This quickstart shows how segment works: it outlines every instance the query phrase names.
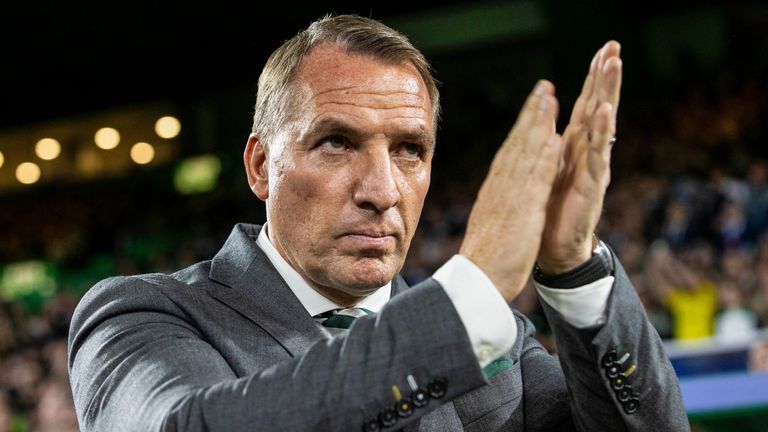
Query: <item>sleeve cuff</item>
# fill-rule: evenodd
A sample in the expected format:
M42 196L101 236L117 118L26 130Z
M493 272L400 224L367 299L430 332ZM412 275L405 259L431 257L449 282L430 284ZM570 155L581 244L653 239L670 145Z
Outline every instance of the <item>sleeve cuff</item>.
M614 276L608 276L578 288L564 289L547 287L535 281L534 283L541 299L562 315L565 321L577 328L583 328L604 324L607 319L604 314L614 281Z
M495 286L483 271L468 259L460 255L455 255L434 274L433 278L440 283L452 302L458 313L467 332L474 351L480 366L484 367L503 355L511 349L515 342L517 333L517 326L513 313Z

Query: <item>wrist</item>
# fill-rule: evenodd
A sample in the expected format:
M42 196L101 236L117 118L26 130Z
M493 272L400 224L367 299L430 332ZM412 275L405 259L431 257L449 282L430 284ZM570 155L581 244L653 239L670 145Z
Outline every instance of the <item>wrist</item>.
M538 284L552 288L574 288L586 285L603 278L614 274L614 265L613 256L608 247L602 242L595 238L596 246L591 256L587 261L564 273L552 274L544 273L538 265L534 268L533 277Z
M539 256L536 262L535 270L543 275L552 276L563 274L571 271L582 265L591 259L595 254L600 242L596 235L592 233L591 242L585 242L578 248L574 251L567 254L561 259L555 259Z

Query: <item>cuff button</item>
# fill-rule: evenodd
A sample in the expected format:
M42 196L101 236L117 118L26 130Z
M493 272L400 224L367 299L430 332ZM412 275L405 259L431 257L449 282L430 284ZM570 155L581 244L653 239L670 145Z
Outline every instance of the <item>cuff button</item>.
M625 387L626 383L625 378L621 376L617 376L611 380L611 385L613 389L613 390L617 391L621 390Z
M426 389L420 388L413 392L411 396L414 407L420 408L428 405L430 397Z
M379 414L379 421L383 427L389 427L393 426L397 423L398 419L396 410L394 408L390 408L383 411Z
M606 369L606 375L611 379L616 378L619 374L619 369L618 365L614 364Z
M603 356L602 361L602 365L605 369L606 368L610 367L612 364L618 360L618 355L616 351L615 350L611 350Z
M380 431L380 424L378 420L374 418L369 420L364 423L363 427L363 431L366 432L376 432Z
M413 405L410 398L404 398L396 403L396 411L398 416L404 418L410 417L413 413Z
M620 402L625 403L629 401L632 395L631 390L632 389L628 386L621 389L616 392L618 398Z
M437 399L441 398L445 395L447 387L447 380L443 378L435 378L429 383L428 388L429 395L433 398Z
M639 400L636 398L631 398L623 404L624 411L628 414L632 414L638 410L639 406Z

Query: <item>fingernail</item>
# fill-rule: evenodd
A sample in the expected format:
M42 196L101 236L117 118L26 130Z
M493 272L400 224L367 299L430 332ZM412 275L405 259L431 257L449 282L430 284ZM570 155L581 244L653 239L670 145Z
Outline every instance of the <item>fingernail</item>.
M534 93L538 95L540 95L544 93L544 85L543 81L539 81L536 85L534 89Z
M548 107L549 105L549 101L547 97L542 97L539 102L539 104L538 106L541 111L545 111Z

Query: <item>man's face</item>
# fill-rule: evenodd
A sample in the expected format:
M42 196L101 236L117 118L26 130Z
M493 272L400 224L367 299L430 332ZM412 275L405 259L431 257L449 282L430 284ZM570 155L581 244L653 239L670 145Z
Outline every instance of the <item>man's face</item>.
M263 157L249 157L246 149L246 164L252 189L261 199L266 199L270 238L282 255L315 289L340 303L353 303L390 281L402 266L418 221L430 180L434 138L432 106L423 81L413 65L386 65L371 57L347 54L337 46L328 44L315 48L303 61L293 85L297 113L266 146ZM257 137L251 136L248 148L258 151Z

